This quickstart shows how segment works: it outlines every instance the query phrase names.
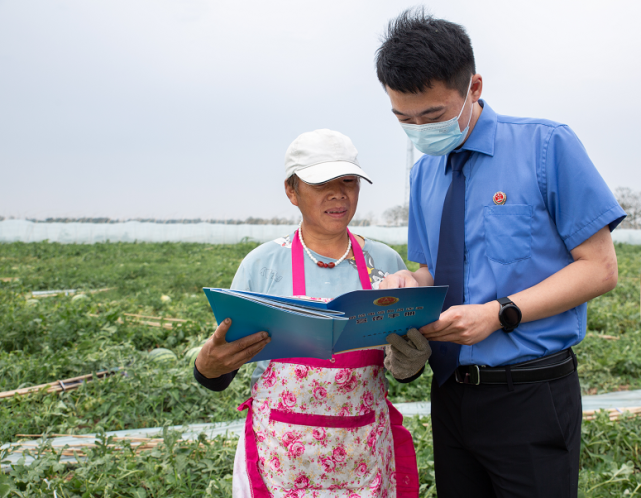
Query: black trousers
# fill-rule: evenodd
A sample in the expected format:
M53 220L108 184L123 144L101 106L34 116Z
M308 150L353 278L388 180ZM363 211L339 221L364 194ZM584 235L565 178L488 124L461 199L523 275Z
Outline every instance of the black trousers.
M556 498L577 497L582 413L580 390L577 372L566 377L548 382L514 385L511 392L506 385L470 385L457 383L452 376L440 389L433 381L431 392L434 451L437 494L439 498L532 497Z

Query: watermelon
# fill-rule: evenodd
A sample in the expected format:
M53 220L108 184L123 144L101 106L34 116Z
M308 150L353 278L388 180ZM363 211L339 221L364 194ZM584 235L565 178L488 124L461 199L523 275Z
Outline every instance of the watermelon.
M192 348L185 354L184 359L187 363L188 366L193 367L195 360L202 348L202 346L198 346L200 347L196 347Z
M170 350L165 348L157 348L149 352L149 358L153 361L159 363L173 362L177 359L176 355Z

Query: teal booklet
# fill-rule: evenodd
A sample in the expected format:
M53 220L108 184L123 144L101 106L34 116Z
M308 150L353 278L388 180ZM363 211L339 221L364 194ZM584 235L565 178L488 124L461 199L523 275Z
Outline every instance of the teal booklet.
M375 290L357 290L339 296L329 302L276 296L243 291L213 288L203 288L218 323L230 317L233 322L225 338L229 342L262 331L268 332L272 341L250 361L298 357L308 357L328 359L335 353L379 346L387 344L385 338L392 333L403 335L412 327L420 327L437 320L440 315L448 286L423 287Z

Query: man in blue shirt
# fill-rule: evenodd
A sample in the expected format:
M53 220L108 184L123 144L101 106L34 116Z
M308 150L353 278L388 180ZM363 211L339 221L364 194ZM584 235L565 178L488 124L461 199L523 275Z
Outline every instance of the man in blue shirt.
M570 127L543 119L518 118L499 115L482 99L483 79L476 71L471 41L462 26L428 16L420 9L406 11L390 23L387 35L377 53L377 74L391 100L393 112L416 147L424 153L412 170L407 258L421 264L416 272L402 271L385 279L380 288L426 285L450 285L447 301L439 320L420 329L432 346L432 419L438 497L577 497L581 418L580 389L572 347L585 337L587 301L613 289L617 281L617 260L610 234L625 215Z

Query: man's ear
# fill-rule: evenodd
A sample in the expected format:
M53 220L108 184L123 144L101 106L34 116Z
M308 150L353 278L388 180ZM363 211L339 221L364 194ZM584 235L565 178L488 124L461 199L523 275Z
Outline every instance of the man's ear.
M286 194L290 201L294 206L298 207L298 197L296 192L286 181L284 182Z
M481 98L483 86L483 80L481 74L475 74L472 78L472 82L470 92L472 98L472 102L475 103Z

